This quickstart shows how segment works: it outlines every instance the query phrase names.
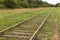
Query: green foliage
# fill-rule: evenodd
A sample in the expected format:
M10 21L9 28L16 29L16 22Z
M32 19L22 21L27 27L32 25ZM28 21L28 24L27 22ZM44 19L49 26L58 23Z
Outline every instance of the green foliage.
M0 8L5 8L5 5L4 4L0 4Z
M42 0L0 0L0 8L29 8L42 7L50 7L55 5L49 4L47 2L43 2Z
M9 8L14 8L15 6L15 4L13 0L5 0L5 2L4 2L6 7Z
M13 0L15 4L15 8L21 8L22 7L20 3L22 2L19 0Z
M59 3L54 6L56 7L60 7L60 3Z
M5 0L0 0L0 8L5 8L4 1Z

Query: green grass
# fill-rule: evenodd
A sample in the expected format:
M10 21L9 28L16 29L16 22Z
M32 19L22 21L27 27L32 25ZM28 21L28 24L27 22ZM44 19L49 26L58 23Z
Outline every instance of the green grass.
M53 34L53 30L54 22L56 15L58 18L58 31L60 35L60 8L45 8L43 11L39 10L41 11L33 12L29 12L23 13L19 14L21 13L15 14L14 15L11 11L10 13L12 14L1 13L0 16L0 31L13 25L24 20L33 16L33 15L37 15L42 13L50 13L50 11L52 11L51 14L45 23L42 28L38 33L37 38L38 39L40 40L41 38L44 39L46 38L46 35L48 40L52 40ZM46 12L44 12L44 11L45 11ZM7 16L6 17L6 15L7 15Z
M45 23L42 27L42 29L38 32L37 39L42 40L47 40L45 39L50 40L54 39L53 38L53 30L54 22L56 15L55 8L51 8L50 11L45 11L49 13L51 10L51 14Z
M59 21L57 22L58 26L57 26L58 27L58 30L57 31L58 31L59 35L60 35L60 8L49 8L52 11L51 15L49 17L43 26L42 26L42 29L39 30L39 32L37 33L37 37L36 37L37 40L53 40L54 32L53 32L53 28L54 28L54 22L57 15L57 20ZM45 12L48 12L49 13L50 11L49 10ZM60 37L60 36L59 37Z
M10 12L7 10L9 12L6 12L0 11L0 31L4 30L4 29L9 27L17 23L29 18L33 16L34 15L41 14L38 12L41 12L41 10L35 11L37 12L33 11L29 12L27 11L29 10L26 10L27 12L21 11L23 12L22 14L20 10L19 14L18 12L14 13L16 12ZM18 9L18 11L19 11L19 10Z
M33 15L39 15L43 13L44 14L45 13L47 15L47 12L45 13L46 10L48 10L48 9L44 9L42 12L41 10L34 12L25 13L25 14L17 14L17 15L14 15L14 14L7 17L3 21L1 20L1 22L2 24L1 25L3 25L2 28L0 30L2 30L9 27L9 26L14 25L14 24L22 21L33 16ZM7 32L5 32L4 34L7 34ZM30 29L30 28L27 28ZM5 15L5 14L4 14ZM44 15L43 16L44 16ZM3 22L3 23L2 22ZM14 29L15 29L15 28ZM16 30L17 30L17 29Z
M58 30L60 36L60 8L55 8L56 16L57 14L58 24Z

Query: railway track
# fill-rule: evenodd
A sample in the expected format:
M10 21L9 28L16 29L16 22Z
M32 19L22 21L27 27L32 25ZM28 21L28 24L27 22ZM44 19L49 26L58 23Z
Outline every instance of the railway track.
M49 13L45 14L43 13L40 15L38 15L32 18L21 23L17 25L14 26L16 27L6 29L6 30L1 32L0 35L1 40L34 40L34 38L36 34L43 25L49 16L50 14L51 13L47 14Z

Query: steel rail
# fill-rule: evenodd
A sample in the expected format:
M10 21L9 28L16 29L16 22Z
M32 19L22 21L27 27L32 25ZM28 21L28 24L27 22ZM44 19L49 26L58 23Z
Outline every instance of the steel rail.
M51 14L49 13L46 18L45 18L37 29L34 33L29 40L32 40L35 36L36 34L43 25L49 16Z
M15 25L9 27L1 31L0 30L0 34L16 26L20 24L25 22L26 21L31 19L39 15L38 13L37 15L35 15L27 19L25 19L25 20L15 24Z
M37 15L33 15L33 16L24 20L13 25L1 31L0 30L0 34L16 26L22 23L24 23L24 22L29 20L39 15L38 13Z

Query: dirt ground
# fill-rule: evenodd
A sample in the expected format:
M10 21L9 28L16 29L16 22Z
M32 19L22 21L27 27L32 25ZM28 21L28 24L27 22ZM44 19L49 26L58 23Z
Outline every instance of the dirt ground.
M57 17L56 17L54 22L53 33L53 40L59 40L59 38L58 27L57 21L58 21Z

